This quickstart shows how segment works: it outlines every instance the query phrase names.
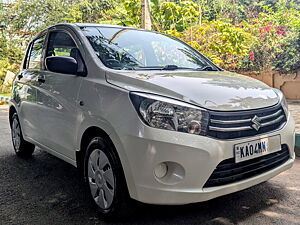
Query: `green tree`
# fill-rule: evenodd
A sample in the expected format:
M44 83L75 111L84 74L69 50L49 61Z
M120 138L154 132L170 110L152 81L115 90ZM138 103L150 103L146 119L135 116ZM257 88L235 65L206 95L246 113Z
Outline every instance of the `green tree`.
M300 60L300 0L172 0L150 0L152 27L155 30L176 36L187 42L200 51L211 58L214 62L229 70L242 71L253 71L260 72L266 70L276 70L287 73L299 70ZM83 22L118 24L125 24L136 27L141 27L141 0L135 0L16 0L9 4L0 4L0 26L1 31L0 46L0 86L7 69L16 72L22 57L22 53L29 39L44 28L58 23L73 22Z
M71 22L95 22L107 17L107 11L108 11L114 8L114 1L106 0L45 0L43 1L39 0L17 0L16 2L11 4L4 14L0 17L0 21L4 21L8 26L9 29L13 31L32 31L37 32L47 27L58 23Z
M6 87L2 86L2 84L5 78L6 74L8 70L15 73L19 70L19 66L22 60L22 58L23 52L21 47L20 49L20 43L16 42L18 41L13 42L9 41L1 36L0 41L0 93L3 92L9 92L9 87Z

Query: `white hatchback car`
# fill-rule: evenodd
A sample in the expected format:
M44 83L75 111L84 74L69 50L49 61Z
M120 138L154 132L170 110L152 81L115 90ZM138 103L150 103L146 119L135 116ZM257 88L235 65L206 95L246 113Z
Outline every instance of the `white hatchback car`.
M173 205L204 201L247 188L265 181L292 167L295 158L294 149L294 120L288 111L285 99L281 92L251 78L222 70L190 46L175 38L164 34L120 26L92 24L60 24L49 28L38 34L28 46L20 72L14 83L9 113L14 148L18 156L27 157L33 153L35 145L77 167L82 171L95 203L100 213L108 217L122 211L121 207L131 198L145 203Z

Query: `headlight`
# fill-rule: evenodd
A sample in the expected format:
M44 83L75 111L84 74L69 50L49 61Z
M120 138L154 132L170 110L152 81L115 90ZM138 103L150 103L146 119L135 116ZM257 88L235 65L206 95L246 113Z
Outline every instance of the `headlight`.
M276 88L272 89L276 92L279 97L280 101L280 102L285 113L286 117L288 117L288 105L285 97L282 92L278 89L274 89Z
M206 135L209 118L208 112L196 106L186 103L169 98L159 96L150 94L138 93L130 93L130 97L134 106L142 120L148 125L152 127L157 128L188 133L202 135Z

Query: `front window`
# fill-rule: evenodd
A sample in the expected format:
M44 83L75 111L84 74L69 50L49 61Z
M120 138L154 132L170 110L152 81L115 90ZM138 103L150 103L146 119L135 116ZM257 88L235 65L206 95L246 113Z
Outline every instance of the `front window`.
M71 36L67 33L63 31L52 31L49 36L46 54L46 57L53 56L66 56L74 58L76 60L78 68L77 73L81 74L85 74L86 70L84 62L81 54L74 41Z
M218 70L218 68L191 47L175 38L162 34L146 31L123 28L101 27L81 27L82 31L89 41L97 55L104 65L113 69L135 70L146 69L180 69L203 70Z
M72 56L72 50L77 49L75 42L72 39L67 33L60 31L55 31L50 33L49 38L47 50L46 57L51 56Z

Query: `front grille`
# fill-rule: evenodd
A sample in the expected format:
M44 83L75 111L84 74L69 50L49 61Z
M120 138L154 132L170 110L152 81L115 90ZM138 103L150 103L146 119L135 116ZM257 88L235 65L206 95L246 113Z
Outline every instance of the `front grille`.
M286 119L285 113L280 104L276 106L270 107L262 109L245 111L233 112L210 112L210 117L208 129L207 134L208 136L220 139L230 139L246 137L253 136L265 133L279 129L284 126L287 120Z
M280 151L273 153L260 157L242 162L236 164L234 158L227 159L221 162L214 171L208 180L203 187L213 187L227 184L243 180L264 173L273 169L281 165L287 161L290 157L288 147L287 145L282 145Z

